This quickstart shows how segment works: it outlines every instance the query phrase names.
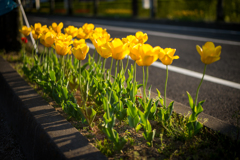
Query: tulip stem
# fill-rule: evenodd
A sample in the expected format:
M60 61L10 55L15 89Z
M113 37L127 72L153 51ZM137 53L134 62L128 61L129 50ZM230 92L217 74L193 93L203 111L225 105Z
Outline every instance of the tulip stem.
M105 68L106 60L108 59L104 58L103 65L102 66L103 78L104 80Z
M112 66L113 62L113 57L111 60L111 64L109 72L109 81L111 77Z
M116 60L115 69L115 76L113 84L111 88L111 92L109 96L109 102L111 100L111 96L112 94L113 88L115 85L117 74L117 70L118 60Z
M135 92L136 93L135 89L136 81L136 60L134 63L134 76L133 89L133 95L134 103L136 98Z
M145 105L145 92L146 88L145 83L145 77L144 66L142 66L143 76L143 100Z
M146 74L145 87L147 87L148 79L149 75L148 68L150 66L147 66L146 69ZM145 92L145 94L146 94L146 93ZM146 96L145 95L145 97L146 97Z
M80 96L82 94L81 91L81 60L79 60L79 86Z
M95 58L95 54L96 50L95 48L93 55L92 59L93 58L94 59Z
M101 57L98 53L98 59L97 64L99 65L101 58Z
M194 106L198 105L197 104L198 98L199 90L203 81L205 75L207 64L205 64L202 78L199 85L196 93L195 104Z
M63 73L63 80L65 77L65 73L64 68L65 70L64 61L64 56L62 56L62 61Z
M127 69L129 61L129 54L127 57L127 61L124 71L124 76Z
M167 88L168 74L168 65L166 65L166 79L165 84L164 97L164 107L167 108L166 103L166 99L167 93L166 95Z

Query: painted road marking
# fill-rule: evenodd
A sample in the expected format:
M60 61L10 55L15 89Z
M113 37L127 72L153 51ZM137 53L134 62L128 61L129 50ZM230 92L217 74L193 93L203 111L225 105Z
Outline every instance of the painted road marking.
M209 81L215 83L227 86L232 88L239 89L240 89L240 84L238 83L237 83L222 79L207 75L205 75L204 78L205 81ZM202 73L200 73L186 69L178 67L171 65L169 65L168 68L168 70L174 72L178 73L192 77L200 79L202 78ZM162 62L154 62L151 66L157 67L162 69L166 69L166 66L161 63ZM87 42L87 44L91 49L95 49L94 45L92 44Z

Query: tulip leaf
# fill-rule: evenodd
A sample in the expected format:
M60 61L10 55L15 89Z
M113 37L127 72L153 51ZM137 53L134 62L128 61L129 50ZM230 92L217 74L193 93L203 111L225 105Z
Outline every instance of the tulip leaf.
M68 91L67 87L62 87L62 91L63 97L65 100L68 100Z
M49 73L51 80L55 82L56 80L55 72L53 71L54 70L50 71L50 75Z
M150 100L151 93L151 89L152 85L151 85L148 90L149 92L148 96Z
M143 84L139 84L138 86L137 84L137 89L138 89L143 86Z
M137 125L135 129L137 133L142 127L142 125L140 124L138 125Z
M196 123L194 130L194 134L197 134L203 126L201 123L196 121L195 123Z
M194 107L193 100L189 92L187 92L188 97L189 101L189 104L193 112L194 112Z

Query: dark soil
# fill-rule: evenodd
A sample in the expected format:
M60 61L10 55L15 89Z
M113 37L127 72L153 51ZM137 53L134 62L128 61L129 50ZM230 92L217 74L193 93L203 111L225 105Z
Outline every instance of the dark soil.
M0 112L0 159L3 160L25 160L26 158L21 149L19 143L15 140L15 136L13 132L8 124L6 116L3 112Z

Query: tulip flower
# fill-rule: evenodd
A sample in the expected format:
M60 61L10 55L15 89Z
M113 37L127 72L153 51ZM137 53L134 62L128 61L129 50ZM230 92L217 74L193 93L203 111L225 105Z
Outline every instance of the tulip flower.
M22 37L21 39L23 43L27 43L28 41L26 37Z
M130 47L130 51L129 56L130 56L132 60L136 61L142 58L141 57L141 56L139 52L140 48L142 44L140 43L138 43L138 44L132 47Z
M202 47L202 48L198 45L197 44L196 48L201 57L201 61L205 64L207 65L217 61L221 58L220 57L222 47L220 46L215 47L214 43L212 42L206 42Z
M143 72L143 98L144 104L146 101L146 92L145 92L147 84L148 78L148 66L149 66L158 59L158 55L160 48L161 47L157 46L153 48L151 45L147 44L138 44L131 49L132 53L129 55L131 55L136 59L136 63L140 66L142 66ZM146 78L145 80L145 75L144 66L146 66ZM139 51L140 58L138 57L138 53Z
M56 40L60 40L64 42L68 42L72 44L72 36L70 35L64 34L62 33L58 33L56 37Z
M27 26L23 26L21 30L18 30L23 34L25 35L23 36L28 36L30 33L31 32L31 28L30 27L28 28Z
M85 39L79 39L81 40L74 39L73 44L74 47L78 47L77 46L82 44L86 44Z
M74 56L79 60L84 60L85 59L87 54L89 50L89 46L88 46L85 44L82 44L78 45L79 46L73 48L72 51Z
M168 65L172 64L172 61L175 59L179 59L179 56L174 56L174 55L176 51L176 49L169 48L165 48L165 49L160 48L160 50L158 56L158 57L165 66L166 64L166 79L165 83L164 98L164 103L163 110L168 110L168 108L166 102L167 87L168 75ZM164 113L169 115L161 115L163 116L170 117L168 118L169 120L172 112L166 112ZM174 102L171 102L169 106L171 111L173 108L173 106Z
M47 32L41 36L40 40L40 44L41 43L46 47L51 47L53 45L55 38L55 33L51 31L49 31Z
M161 47L157 46L153 48L151 45L147 44L141 44L143 45L139 46L139 53L141 58L137 60L136 59L136 63L140 66L149 66L158 59L158 55L160 48Z
M59 40L55 42L54 49L55 49L57 54L63 56L67 54L71 51L71 46L69 46L70 44L66 42L64 42L60 40Z
M108 44L110 48L112 53L112 57L116 60L120 60L124 59L125 56L129 54L129 52L130 52L127 44L123 44L123 43L119 38L115 38L112 42L108 42Z
M137 32L136 32L135 36L138 40L138 42L143 44L144 43L148 40L148 38L147 34L140 31L139 31Z
M76 27L72 26L67 26L69 27L65 28L64 29L65 34L71 35L72 37L72 38L76 37L78 33L78 29Z
M53 30L57 33L60 33L62 28L63 28L63 24L61 21L57 26L57 23L53 22L52 25Z
M163 49L161 48L159 53L158 56L158 57L164 65L169 65L173 63L171 62L175 59L179 59L179 56L174 56L174 55L176 51L176 49L168 48Z
M122 41L124 44L127 43L129 44L129 47L131 47L137 44L138 43L138 39L133 35L130 35L125 38L122 38Z
M85 23L82 27L78 29L77 37L82 39L86 39L90 38L91 35L93 31L94 27L94 25L92 24Z

